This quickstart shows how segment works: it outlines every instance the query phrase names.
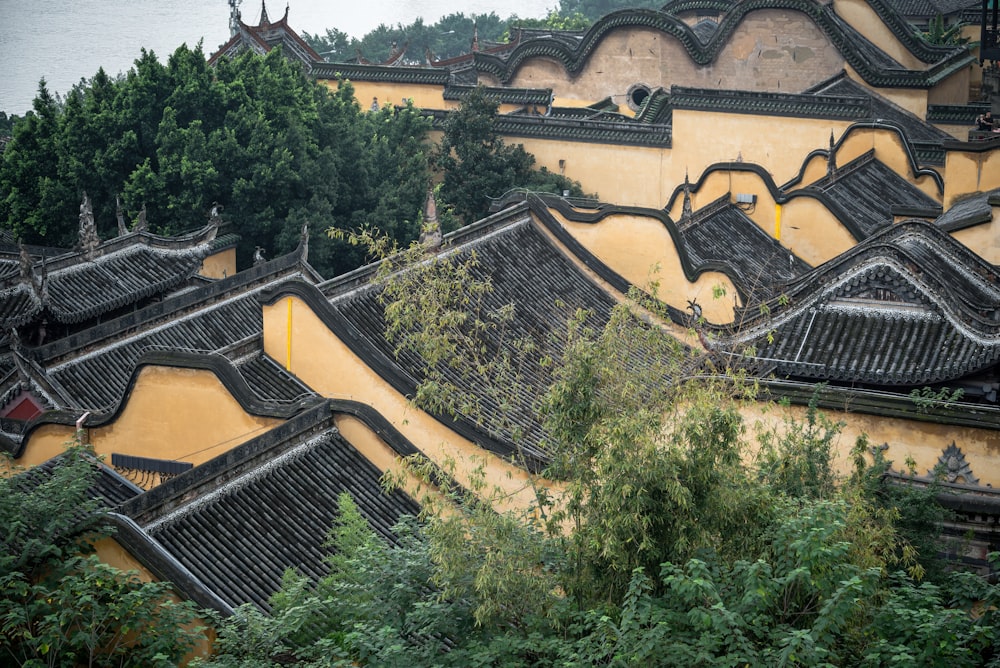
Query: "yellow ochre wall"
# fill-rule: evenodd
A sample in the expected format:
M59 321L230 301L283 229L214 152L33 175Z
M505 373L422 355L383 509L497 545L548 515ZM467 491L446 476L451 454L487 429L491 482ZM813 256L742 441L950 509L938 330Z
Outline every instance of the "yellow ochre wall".
M377 98L380 108L387 104L401 106L405 104L405 100L412 99L414 105L419 108L439 110L452 110L460 107L460 100L445 100L443 94L443 86L431 84L414 84L402 82L372 81L352 81L355 98L362 110L370 110L373 98ZM522 109L523 105L504 103L498 106L498 113L505 114ZM323 79L319 81L335 92L339 84L338 80Z
M236 248L229 248L209 256L204 259L199 274L207 278L220 279L236 274Z
M248 415L214 374L206 370L153 366L145 366L141 370L125 406L116 419L105 425L89 429L87 437L96 454L106 456L109 464L111 454L115 453L189 462L199 465L280 424L280 419ZM25 466L37 465L62 452L74 436L74 426L45 425L32 433L22 456L16 463Z
M984 152L949 150L946 155L945 204L946 209L963 196L970 193L990 190L1000 187L1000 150L982 151Z
M851 465L850 453L858 437L866 433L871 446L889 445L885 455L897 471L905 471L907 458L915 460L917 475L925 475L935 467L943 450L954 442L960 447L981 485L1000 486L1000 469L995 465L1000 452L1000 431L970 428L824 409L824 413L834 421L844 420L845 424L835 444L835 467L842 474L849 474ZM800 406L783 407L777 404L748 404L740 410L749 424L760 423L780 428L789 415L801 423L805 421L807 408Z
M905 47L899 41L869 4L863 0L833 0L833 6L835 13L872 42L905 67L909 69L923 70L927 67Z
M688 308L688 300L695 301L702 306L704 317L713 323L732 322L737 292L729 278L720 272L705 272L692 283L686 278L670 234L660 221L651 217L623 214L608 216L597 224L574 223L551 211L565 228L588 250L619 274L640 288L646 288L653 280L658 282L658 298L682 311ZM725 295L715 299L716 288L721 288Z
M617 204L658 208L663 206L675 185L683 180L683 166L679 167L672 160L670 149L653 148L530 138L508 137L504 141L509 144L520 144L536 157L536 168L545 167L554 173L563 175L580 183L584 192Z
M844 66L844 59L810 18L800 12L780 10L762 10L749 13L736 29L718 57L708 66L698 66L677 39L656 29L633 27L612 30L598 44L579 73L570 75L559 61L546 57L531 58L520 66L508 84L513 87L552 88L557 99L601 100L609 96L622 107L627 107L627 92L632 85L640 83L652 88L676 85L725 89L741 89L797 93L840 72Z
M426 413L413 407L406 398L383 380L330 331L309 307L297 297L289 296L263 307L263 332L265 352L284 365L290 350L290 368L292 373L323 396L358 401L373 407L430 459L442 466L449 460L454 460L458 482L468 484L471 472L485 459L487 482L500 487L512 495L512 502L523 509L534 502L526 473L456 434ZM289 314L292 321L290 346L289 341ZM385 465L384 452L377 461Z
M679 182L683 182L683 168L686 167L693 178L712 164L738 160L759 164L770 172L777 186L785 183L797 175L806 156L812 150L828 147L831 129L838 139L848 126L849 122L836 120L795 118L684 110L674 110L673 115L673 150L672 161L682 167ZM775 137L781 137L781 142L775 142Z

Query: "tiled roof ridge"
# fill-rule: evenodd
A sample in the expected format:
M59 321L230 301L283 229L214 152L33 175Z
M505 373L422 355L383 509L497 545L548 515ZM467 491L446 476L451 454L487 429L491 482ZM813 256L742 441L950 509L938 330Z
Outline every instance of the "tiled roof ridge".
M852 412L913 420L915 415L913 401L909 394L855 386L847 387L771 377L761 379L762 397L785 398L798 405L815 405L821 409L841 410L848 404ZM919 419L926 422L956 426L1000 430L1000 407L978 404L971 411L969 404L959 401L928 407L926 412L920 414Z
M833 174L826 174L809 186L811 187L824 189L836 183L837 181L846 177L872 162L875 162L875 149L871 148L853 159L844 165L837 167Z
M387 81L417 84L427 84L444 86L450 83L452 75L450 71L442 68L409 66L401 67L395 67L380 65L370 65L351 63L328 63L322 62L315 64L312 74L317 78L369 81Z
M160 521L166 514L187 503L196 489L206 489L220 480L227 481L239 476L262 460L270 460L278 453L288 451L322 433L337 429L335 425L337 415L349 415L359 420L375 433L401 458L423 454L380 413L369 405L349 400L335 399L323 399L319 403L266 432L207 462L171 479L121 506L119 511L133 518L140 524L148 527L152 523Z
M934 276L923 274L917 275L905 267L915 262L899 242L911 237L930 240L940 253L946 253L956 266L963 264L966 278L996 294L1000 303L1000 274L990 265L931 223L918 220L909 220L894 225L788 284L784 294L767 302L768 308L748 313L737 332L728 326L706 325L730 344L750 341L762 331L772 329L819 301L830 300L834 287L845 282L849 273L857 273L879 264L888 266L922 285L926 294L937 294L933 308L971 338L1000 342L1000 333L995 322L982 319L969 303L956 292L957 286L946 285ZM993 276L995 281L983 281L981 275Z
M34 261L33 268L40 268L43 264L50 275L67 270L74 269L92 263L99 263L106 258L121 254L135 253L147 249L164 255L171 254L207 254L216 229L213 225L189 234L173 237L167 237L150 233L146 231L133 231L126 235L115 237L102 241L95 251L94 260L85 259L85 252L78 249L66 251L56 256L49 256Z
M621 119L611 121L598 119L562 118L553 116L505 114L494 116L494 129L504 137L537 137L589 143L614 144L670 148L672 142L672 129L670 125L657 125ZM439 110L423 110L423 114L431 118L436 130L441 128L450 112Z
M501 82L509 81L524 61L534 57L548 57L560 63L570 75L578 73L603 39L610 31L620 28L636 27L656 29L677 39L697 66L707 66L715 60L746 15L753 11L768 9L783 9L802 13L809 17L828 38L854 70L872 86L928 88L972 63L976 59L968 50L952 49L921 51L933 65L926 70L916 71L887 67L871 58L877 52L884 59L889 57L834 13L832 8L810 0L745 0L729 7L714 37L708 44L702 44L690 26L675 17L660 11L644 9L625 9L607 14L592 25L575 49L555 40L529 39L523 42L504 59L480 53L474 54L476 70L493 75ZM906 43L916 45L912 35Z
M443 92L443 99L455 101L464 99L470 93L481 87L485 95L501 103L512 104L531 104L548 106L552 100L552 88L516 88L480 86L465 84L447 84Z
M934 180L939 194L944 195L944 180L941 174L935 169L920 166L914 147L907 137L904 130L894 123L878 120L853 122L835 142L833 149L835 153L843 146L853 133L875 129L893 132L898 136L902 147L907 157L909 166L915 177L928 176ZM782 195L781 203L795 196L797 191L791 190L802 182L810 162L817 156L823 156L829 160L829 148L818 148L807 154L803 160L797 175L779 187L780 191L787 194Z
M853 120L859 120L868 116L867 100L857 96L833 96L804 93L785 93L698 88L673 85L670 90L670 105L674 108L760 115L791 116Z
M719 271L733 278L733 267L719 263L709 262L695 267L689 255L682 234L677 225L665 210L640 207L604 204L592 212L580 211L560 197L530 193L526 197L533 213L545 228L579 261L621 294L627 294L635 285L608 266L569 233L549 211L549 207L558 211L560 215L573 222L592 224L597 223L609 216L617 214L649 216L660 221L670 235L678 254L679 260L686 279L694 283L704 272ZM674 323L687 326L690 321L686 312L664 303L667 314ZM734 282L738 291L744 290L742 278L736 274Z
M948 133L935 127L927 117L922 118L914 113L878 92L854 80L843 69L840 73L808 89L805 93L815 95L829 95L829 90L841 87L847 87L865 99L868 110L865 116L869 118L876 118L888 115L887 121L897 123L902 118L907 126L911 124L919 124L908 135L914 136L914 143L928 143L938 147L942 141L952 139ZM920 127L924 130L925 136L920 138ZM842 91L841 96L846 95Z
M137 328L146 327L158 322L173 320L181 313L193 310L202 310L207 302L209 307L236 292L256 289L255 287L293 273L301 271L307 275L311 274L303 268L299 251L290 253L216 281L143 308L137 311L94 326L83 331L30 350L30 354L37 359L49 362L93 346L97 342L111 338L120 337Z
M688 220L676 223L681 232L684 232L695 227L710 217L731 205L731 193L727 192L720 196L715 200L700 208L693 212L691 216Z
M441 246L449 252L459 251L464 244L470 243L501 230L525 222L529 207L526 203L504 210L453 231L443 237ZM382 261L377 261L320 283L317 287L327 299L332 300L349 293L369 283L376 277Z
M953 104L928 104L926 120L931 123L954 124L973 126L977 117L986 111L990 110L990 102L971 102L963 105Z

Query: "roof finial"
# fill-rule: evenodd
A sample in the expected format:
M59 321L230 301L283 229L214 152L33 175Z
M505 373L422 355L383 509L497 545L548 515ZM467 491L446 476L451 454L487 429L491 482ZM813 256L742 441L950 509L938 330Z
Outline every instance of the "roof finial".
M681 219L686 220L690 218L693 214L693 211L691 201L691 195L689 179L687 169L685 172L685 177L683 189L683 203Z
M309 223L307 219L303 223L300 234L300 244L301 262L308 262L309 244Z
M96 249L101 242L98 236L90 199L85 190L83 193L83 199L80 206L79 225L79 242L82 250L87 260L92 260Z
M138 232L145 232L147 229L147 213L145 201L140 211L136 218L133 231Z
M837 169L835 153L835 143L833 130L831 130L829 142L828 163L827 174L831 177L835 175Z
M266 7L266 0L262 0L262 6L260 22L260 26L270 25L270 23L267 12Z
M116 217L118 228L118 235L122 237L129 233L125 223L123 211L121 206L120 197L116 194Z
M229 0L230 12L230 20L229 22L231 37L236 36L239 32L241 19L241 15L238 8L241 0Z
M478 30L478 21L474 25L474 32L471 44L471 51L475 52L479 51Z

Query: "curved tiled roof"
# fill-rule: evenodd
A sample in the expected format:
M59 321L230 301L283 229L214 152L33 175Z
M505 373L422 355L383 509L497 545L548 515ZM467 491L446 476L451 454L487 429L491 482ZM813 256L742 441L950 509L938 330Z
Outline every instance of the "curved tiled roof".
M79 323L162 294L183 285L195 276L204 258L215 250L215 226L210 226L183 237L167 238L144 232L135 232L103 242L92 253L70 252L51 259L43 259L33 264L31 282L21 278L20 273L8 275L0 286L0 314L3 329L22 326L45 313L57 322L70 324Z
M259 340L262 329L262 317L257 295L269 285L291 278L318 279L300 260L300 254L296 252L166 300L43 346L24 350L52 390L49 394L56 403L55 408L101 412L113 411L120 403L130 385L133 372L143 355L158 351L185 351L210 352L236 359L246 356L238 346ZM302 392L301 386L294 383L275 384L280 374L248 359L241 365L246 369L251 388L257 388L261 401L279 401ZM266 372L268 383L254 382Z
M859 240L863 239L892 224L896 213L904 210L906 215L925 215L932 218L940 214L941 208L938 203L877 159L872 150L838 169L834 174L823 177L797 193L814 192L822 193L824 201L851 230Z
M993 217L993 206L1000 206L1000 188L984 193L976 193L956 202L942 215L935 220L935 224L941 229L948 232L952 232L992 221Z
M503 57L475 53L475 67L481 72L488 73L502 82L510 81L522 64L531 58L542 57L558 61L571 76L580 72L601 41L613 30L632 28L648 28L657 30L676 39L697 66L707 66L713 62L747 14L757 10L778 9L799 12L809 17L839 51L850 66L870 85L883 87L929 88L971 64L975 58L967 49L934 47L922 43L899 17L886 8L883 18L900 41L916 56L930 66L924 70L910 70L902 67L835 13L832 6L808 0L743 0L739 2L693 2L669 6L672 12L711 6L725 12L713 39L704 44L696 32L684 22L665 12L645 9L626 9L611 13L598 20L577 44L546 38L527 39Z
M775 365L776 374L796 377L889 386L909 386L950 381L988 368L1000 361L1000 277L992 267L931 224L913 221L896 225L788 285L782 304L773 299L766 315L750 314L739 332L717 332L719 348L733 351L752 344L758 357Z
M477 237L452 238L459 246L455 252L463 260L475 251L477 261L472 271L476 280L489 280L492 288L485 298L484 310L491 312L509 304L514 304L515 319L502 333L491 332L487 340L495 355L507 354L519 359L514 347L520 339L530 340L537 348L536 357L550 356L557 364L563 353L559 334L564 331L569 318L580 308L588 312L587 325L599 329L607 320L615 301L587 277L536 228L525 208L502 213L493 220L489 232ZM324 288L336 320L332 329L376 370L381 369L403 394L413 395L417 380L422 377L423 362L411 352L405 351L396 358L394 342L386 341L384 311L379 286L367 285L342 291L335 281ZM551 383L549 367L534 369L514 390L513 406L505 408L495 405L483 383L488 381L448 368L444 370L450 381L463 390L481 399L486 426L509 424L513 426L484 434L496 440L486 444L509 456L515 447L521 450L529 466L546 461L545 438L538 421L536 401ZM515 445L509 428L519 428L524 434ZM479 416L462 416L472 425ZM484 443L481 432L474 440ZM466 229L466 235L477 231Z
M371 526L386 539L393 540L392 528L404 514L414 515L420 510L414 501L399 490L386 495L380 486L381 472L341 436L334 423L333 411L339 410L336 402L326 402L257 438L205 464L180 475L121 507L120 512L133 518L143 531L231 608L249 602L268 610L268 597L280 588L283 572L292 567L315 579L326 574L325 557L332 553L325 541L338 516L337 496L348 491Z
M765 300L773 296L774 286L791 280L809 270L810 266L766 233L734 204L730 203L730 196L726 195L718 201L700 209L688 220L682 220L679 225L690 260L697 265L712 263L728 264L731 268L727 274L742 287L741 292L755 302Z

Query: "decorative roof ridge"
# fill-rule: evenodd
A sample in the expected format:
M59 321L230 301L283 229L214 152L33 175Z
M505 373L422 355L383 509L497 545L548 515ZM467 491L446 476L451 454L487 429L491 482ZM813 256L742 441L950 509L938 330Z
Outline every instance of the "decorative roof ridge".
M148 350L141 355L134 364L128 383L115 405L107 410L90 411L85 426L89 428L104 426L117 420L126 406L141 372L145 366L156 366L211 371L244 411L252 415L288 419L322 400L314 395L291 402L268 401L260 398L250 387L234 363L220 355L176 350ZM75 425L83 409L48 411L24 423L22 443L18 452L14 453L15 458L20 457L30 434L44 425Z
M974 274L992 275L995 279L989 287L1000 295L1000 276L994 267L931 223L917 219L911 219L891 226L805 274L787 283L784 295L766 301L767 309L760 309L760 313L748 312L738 334L729 326L705 325L717 332L720 337L731 342L750 340L762 331L768 331L813 304L850 270L874 261L902 267L904 263L913 263L906 250L897 241L913 235L930 239L941 252L947 252L955 262L964 262L968 270L964 272L974 282L984 285ZM985 321L961 298L956 295L952 287L944 284L935 276L921 275L921 281L934 283L930 287L952 297L946 300L941 298L935 300L934 308L947 318L981 330L978 336L1000 339L995 322Z
M329 63L325 62L315 62L312 73L316 78L353 80L362 81L395 81L418 84L447 85L451 80L451 73L448 69L418 66L392 66L349 63Z
M481 87L486 95L502 103L527 104L543 104L547 106L552 102L552 88L516 88L479 86L467 84L456 84L450 83L445 86L443 93L443 100L463 100L469 93Z
M821 188L825 188L831 186L867 165L878 160L875 155L875 149L871 148L844 165L837 167L833 174L825 174L810 185L810 187Z
M461 250L464 244L474 242L488 235L498 232L525 222L528 216L528 204L520 204L494 214L444 235L441 242L442 251L449 254ZM316 287L328 300L333 300L362 288L371 282L377 275L384 260L379 260L320 283Z
M600 260L569 233L551 213L548 208L555 209L561 216L573 222L588 224L596 224L613 215L636 215L649 217L658 220L670 235L685 277L692 284L705 272L719 272L725 274L733 283L741 299L746 301L750 294L748 283L733 264L722 261L707 261L697 264L691 259L682 230L664 209L608 204L601 204L597 210L587 212L579 211L563 198L541 194L525 194L536 218L581 262L620 293L627 294L634 285ZM690 321L682 310L666 305L671 318L675 323L687 326ZM704 180L704 176L690 188L692 192L697 192ZM678 189L683 192L683 185Z
M202 494L258 468L261 463L270 461L322 433L339 433L328 400L324 399L281 424L221 454L166 481L142 495L126 502L119 509L121 513L131 518L144 529L176 510L200 499Z
M800 93L786 93L698 88L673 85L670 91L670 106L674 109L689 109L760 115L818 117L836 119L858 120L866 117L868 109L867 99L860 96L841 96Z
M808 93L814 95L826 95L820 91L839 85L844 84L853 89L868 103L868 112L864 115L869 118L886 112L898 114L910 122L916 123L923 127L929 134L936 135L933 139L923 140L914 140L919 143L933 145L940 145L940 142L953 138L948 133L935 127L927 118L921 118L909 110L878 92L856 81L847 75L846 71L842 70L840 74L830 78L821 84L810 88ZM889 109L876 109L876 105L882 105Z
M95 257L91 260L87 260L85 250L72 250L53 257L48 257L34 262L33 266L40 266L43 261L50 274L90 262L99 262L110 254L135 251L136 246L148 247L163 252L208 252L207 244L218 228L211 224L186 234L170 237L159 235L146 231L133 231L124 236L118 236L102 241L95 250Z
M940 173L933 169L920 167L913 144L907 137L903 129L894 123L879 119L869 121L863 121L852 123L841 135L834 144L834 153L838 150L853 133L868 130L884 130L893 132L898 136L903 149L906 154L910 168L916 178L923 176L928 176L932 178L937 186L939 195L944 195L944 180ZM779 203L784 203L788 199L796 196L796 191L791 191L802 182L810 162L819 155L829 160L830 150L821 148L812 151L804 158L798 174L779 187L782 193L787 193ZM947 142L942 145L947 149Z
M240 291L256 291L263 283L281 280L294 272L301 272L316 282L320 278L311 268L301 262L299 252L293 252L244 270L233 275L169 298L161 302L147 306L139 310L99 324L72 335L30 350L33 357L50 363L57 358L63 358L101 341L120 338L125 333L136 328L175 318L180 312L198 309L206 303L214 304L226 297Z
M909 23L892 6L888 5L882 0L867 0L867 4L872 8L897 39L910 53L923 62L932 63L940 59L941 55L953 50L955 47L932 45L917 37ZM723 14L728 14L739 4L739 0L670 0L660 10L671 15L702 9L711 9Z
M494 117L494 128L502 135L512 137L541 137L588 143L618 144L636 146L670 147L672 142L672 127L668 125L658 125L637 122L632 119L618 118L614 120L574 118L538 115L503 114ZM439 110L422 110L423 114L431 119L437 129L441 127L450 112Z
M518 45L505 60L482 52L473 54L477 70L494 76L501 82L508 82L527 58L547 57L560 63L570 75L578 73L606 35L614 29L633 27L655 29L678 40L696 65L707 66L715 60L739 25L750 12L765 9L783 9L800 12L809 17L828 38L854 70L871 85L882 87L928 88L974 62L976 57L966 49L933 50L930 68L920 71L886 67L869 59L869 52L877 52L888 58L884 53L836 14L831 6L821 5L813 0L744 0L736 4L727 5L727 11L710 43L702 44L690 26L675 17L660 11L645 9L623 9L605 15L593 24L575 48L553 39L529 38Z

